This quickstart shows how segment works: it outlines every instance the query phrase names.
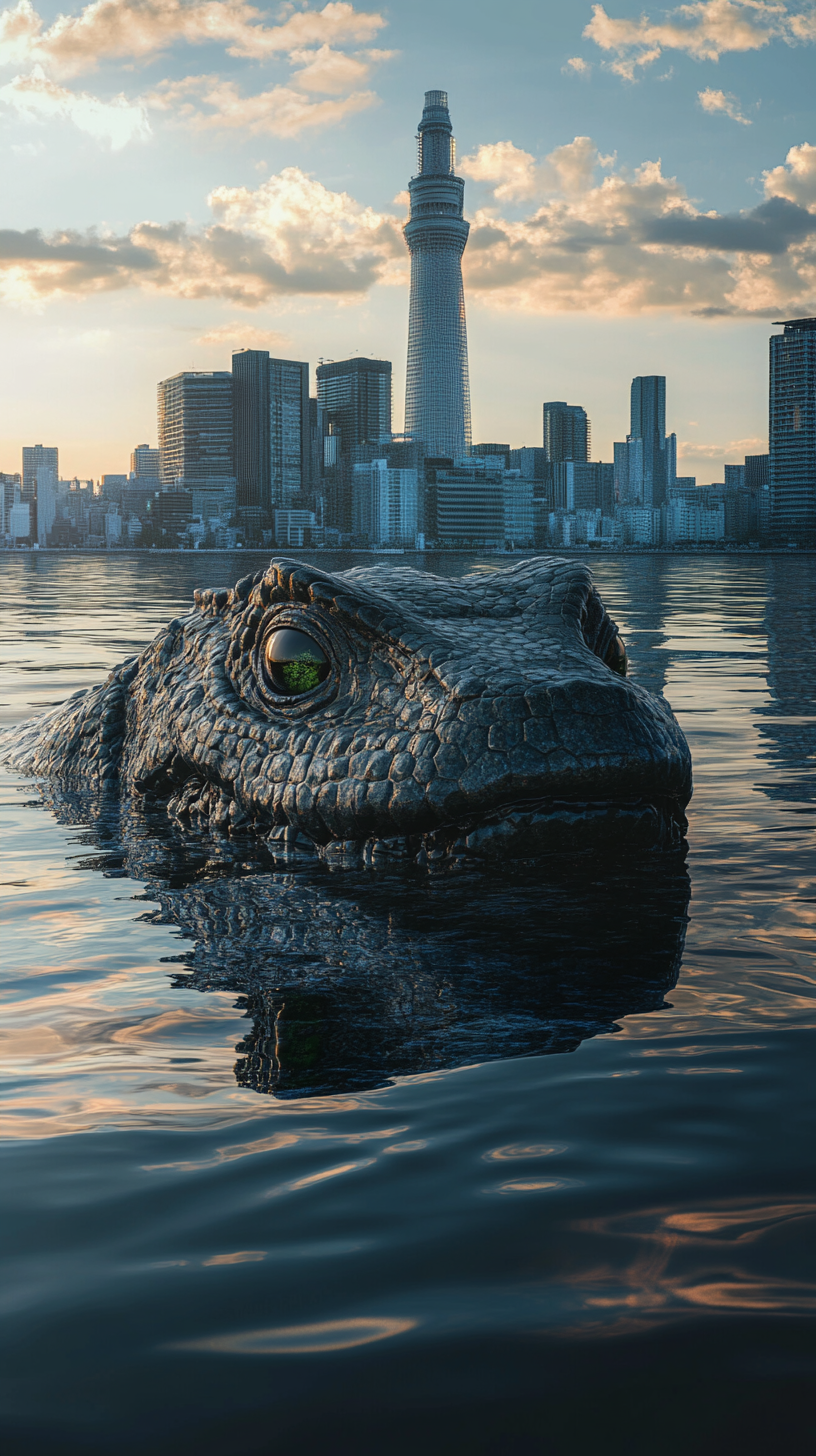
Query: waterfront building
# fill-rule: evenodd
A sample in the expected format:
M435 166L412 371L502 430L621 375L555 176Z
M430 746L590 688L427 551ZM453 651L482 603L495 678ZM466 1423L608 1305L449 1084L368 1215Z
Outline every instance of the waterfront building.
M354 536L378 545L413 548L419 527L419 510L418 472L416 468L394 468L384 458L353 465L352 486L352 531Z
M618 504L643 504L644 493L643 440L638 437L627 436L624 442L615 442L613 446L615 499Z
M463 217L464 180L455 175L455 150L446 91L425 92L425 103L418 131L417 173L409 182L410 216L403 233L411 256L411 273L405 419L405 431L423 442L428 457L455 457L467 454L472 443L466 321L461 262L470 227Z
M591 425L586 411L582 406L570 405L563 401L550 401L543 404L543 447L547 460L554 463L570 460L584 462L589 461L591 453Z
M612 515L615 498L615 467L612 463L564 460L553 464L552 504L555 508L571 512L577 510L600 510L603 514Z
M535 542L534 503L534 480L529 477L524 477L519 469L511 469L503 472L502 483L502 495L505 543L513 548L522 549L533 546Z
M725 502L703 498L703 489L696 491L686 491L672 495L665 507L665 537L667 545L683 544L713 544L726 538L726 517Z
M665 502L668 482L666 430L666 376L638 376L632 380L630 396L630 438L642 440L643 462L642 504L648 507L659 507Z
M21 493L21 477L19 473L12 473L0 472L0 533L6 537L10 535L10 513L14 504L19 502Z
M160 382L158 386L158 423L161 489L165 491L173 489L178 479L203 481L211 477L234 477L232 374L227 371L196 372L185 371Z
M428 488L428 534L441 544L483 547L504 545L505 539L505 509L503 485L503 463L500 457L481 459L463 457L454 462L440 459L432 463L426 461L426 479L433 479Z
M291 548L300 548L317 544L322 539L323 533L318 523L316 515L313 511L300 508L287 508L274 511L274 528L276 545Z
M159 489L161 459L160 450L143 443L135 447L130 456L130 469L131 475L141 482L156 481L155 489Z
M22 447L22 468L21 501L29 506L31 531L32 537L37 537L37 485L38 471L42 469L52 472L55 480L59 479L59 452L57 447L48 447L39 444L29 447Z
M619 506L616 512L616 541L626 545L656 546L660 544L662 532L661 509L640 505Z
M19 541L31 540L31 508L29 503L18 499L12 505L9 512L9 534L15 546Z
M39 465L36 474L36 534L38 545L43 548L49 544L49 538L53 530L56 517L58 478L55 468L51 465Z
M770 338L769 432L770 524L773 539L780 544L816 545L816 317L782 321L783 333Z

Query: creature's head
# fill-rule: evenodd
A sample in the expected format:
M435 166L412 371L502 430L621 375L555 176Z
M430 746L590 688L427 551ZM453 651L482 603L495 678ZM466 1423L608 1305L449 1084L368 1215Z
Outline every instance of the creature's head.
M195 610L170 624L143 653L116 670L102 687L74 698L54 713L16 731L11 759L22 769L66 781L120 785L122 792L164 799L173 818L218 828L254 825L285 853L315 850L330 862L374 864L404 857L420 863L490 857L526 857L598 843L659 842L681 833L691 788L690 755L667 703L622 676L623 648L582 563L539 558L502 571L450 581L403 568L374 568L331 575L292 561L278 561L228 590L197 591Z

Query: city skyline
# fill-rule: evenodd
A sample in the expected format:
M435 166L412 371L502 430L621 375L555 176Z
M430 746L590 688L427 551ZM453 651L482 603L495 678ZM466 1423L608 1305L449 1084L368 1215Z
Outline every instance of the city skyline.
M183 28L168 16L160 38L146 19L138 30L131 0L109 0L120 20L116 47L99 31L95 8L76 6L57 29L32 10L29 30L0 25L0 111L6 135L4 241L0 272L5 290L3 466L31 439L60 438L66 471L98 474L145 429L144 400L156 380L184 368L212 369L231 348L250 347L293 359L366 355L394 360L395 428L402 428L409 259L401 236L418 98L425 86L445 85L453 98L472 234L465 256L474 437L535 441L541 399L590 399L597 452L606 458L619 431L615 375L671 374L684 472L717 477L724 461L763 449L767 384L760 342L771 319L810 315L816 167L812 35L792 5L760 14L735 0L717 25L713 0L677 26L624 0L605 9L511 3L501 15L454 0L441 17L422 0L408 18L344 4L240 21L224 9L222 41L206 41L199 0L187 0Z

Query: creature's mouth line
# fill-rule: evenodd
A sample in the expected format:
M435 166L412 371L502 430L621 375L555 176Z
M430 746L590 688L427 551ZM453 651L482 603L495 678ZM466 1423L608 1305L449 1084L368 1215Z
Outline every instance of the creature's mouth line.
M578 799L550 795L519 797L473 815L438 826L423 836L426 841L449 842L453 839L464 839L465 843L496 835L520 834L550 824L581 821L586 825L618 822L651 816L665 822L672 822L684 830L687 823L679 801L671 796L633 796L625 798L596 798Z

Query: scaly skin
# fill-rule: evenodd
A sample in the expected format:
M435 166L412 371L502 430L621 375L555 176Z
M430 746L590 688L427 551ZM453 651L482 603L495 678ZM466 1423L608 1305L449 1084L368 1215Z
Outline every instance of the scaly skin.
M51 713L8 732L0 752L22 772L165 802L175 821L217 829L253 826L284 856L315 851L330 863L374 865L403 858L422 864L537 855L602 843L666 843L679 838L692 788L687 744L666 702L612 671L617 630L602 607L587 567L578 562L539 557L502 571L449 580L403 568L375 567L334 574L282 559L230 590L198 591L192 613L171 623L140 656L122 663L101 686L76 696ZM316 690L290 698L276 693L263 660L269 632L281 626L297 627L318 643L332 667Z

